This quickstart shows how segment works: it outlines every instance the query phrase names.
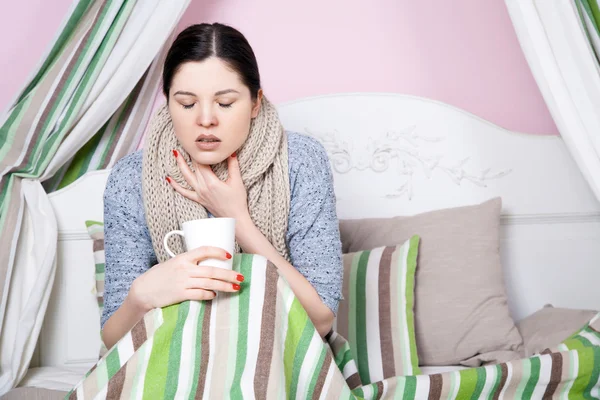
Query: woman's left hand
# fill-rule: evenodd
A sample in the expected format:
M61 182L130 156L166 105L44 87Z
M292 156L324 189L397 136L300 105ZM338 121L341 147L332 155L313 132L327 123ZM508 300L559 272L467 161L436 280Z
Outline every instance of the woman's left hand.
M228 217L240 220L247 218L249 214L247 203L247 193L241 177L239 163L235 153L228 158L228 177L226 181L222 181L216 176L211 167L207 165L203 165L193 162L195 171L191 170L188 165L180 154L174 151L178 166L184 178L193 190L185 189L171 178L167 176L167 180L175 190L183 196L199 203L203 206L215 217Z

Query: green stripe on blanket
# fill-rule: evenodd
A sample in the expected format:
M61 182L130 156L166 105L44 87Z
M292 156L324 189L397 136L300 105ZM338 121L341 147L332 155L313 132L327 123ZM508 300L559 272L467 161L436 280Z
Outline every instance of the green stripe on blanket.
M119 399L225 398L380 399L445 399L449 398L472 399L515 398L529 399L566 397L571 398L600 398L600 314L556 348L532 357L503 364L438 374L394 377L367 385L361 385L351 348L342 336L333 331L324 342L286 282L263 256L236 255L234 270L243 271L246 278L240 293L220 293L215 300L207 302L186 302L150 312L122 339L111 349L66 397L70 399L114 398Z

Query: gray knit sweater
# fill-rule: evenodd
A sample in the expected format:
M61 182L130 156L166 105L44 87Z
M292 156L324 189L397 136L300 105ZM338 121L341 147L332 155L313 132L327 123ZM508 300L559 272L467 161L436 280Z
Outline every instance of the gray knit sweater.
M286 240L293 265L315 288L323 302L336 314L341 295L342 279L342 254L332 175L326 152L319 142L305 135L288 132L289 174L291 195L290 210ZM142 150L120 159L111 171L104 194L105 272L104 310L101 321L102 326L123 302L134 280L157 263L145 217L142 194Z

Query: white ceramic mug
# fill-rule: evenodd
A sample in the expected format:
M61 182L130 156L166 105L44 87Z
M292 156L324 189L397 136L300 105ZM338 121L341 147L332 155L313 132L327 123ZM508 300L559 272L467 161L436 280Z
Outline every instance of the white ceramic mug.
M233 255L235 250L235 218L206 218L184 222L182 225L182 230L171 231L165 235L163 242L166 252L172 257L177 256L168 248L168 239L173 235L181 235L184 239L187 251L204 246L211 246L221 248ZM230 269L232 269L232 259L225 260L207 259L197 264Z

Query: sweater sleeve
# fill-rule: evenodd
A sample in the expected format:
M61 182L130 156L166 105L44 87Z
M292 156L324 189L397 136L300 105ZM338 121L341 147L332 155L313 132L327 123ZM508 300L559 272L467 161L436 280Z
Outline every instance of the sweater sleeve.
M141 152L137 152L123 158L117 162L110 173L104 195L105 275L104 302L104 308L101 320L102 327L114 312L120 307L127 295L132 284L135 279L157 263L156 257L153 249L151 237L146 224L142 196L141 176L142 160Z
M333 182L333 177L326 152L320 143L310 137L297 135L290 145L295 149L289 163L298 165L291 171L290 180L291 202L287 238L292 264L313 285L324 304L336 315L342 290L342 253Z

